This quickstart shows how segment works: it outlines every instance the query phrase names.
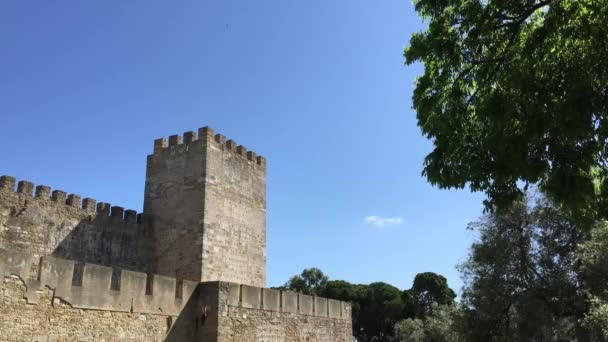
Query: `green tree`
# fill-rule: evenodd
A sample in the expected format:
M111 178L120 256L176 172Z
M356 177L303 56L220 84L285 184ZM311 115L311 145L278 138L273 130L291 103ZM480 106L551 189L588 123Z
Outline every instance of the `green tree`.
M401 300L401 291L397 288L389 284L382 282L368 284L365 293L362 293L363 297L359 298L360 312L358 318L364 330L361 332L368 338L380 341L384 341L392 337L394 325L398 320L402 319L403 309L403 304Z
M317 293L323 289L328 280L328 278L319 268L310 268L304 269L300 275L296 275L289 279L289 280L282 288L298 292L309 295L317 295Z
M595 225L591 232L590 238L581 244L578 249L578 253L581 265L581 278L585 287L589 307L582 322L585 327L590 331L590 335L596 340L608 340L608 231L608 222L603 221Z
M456 342L465 340L461 324L463 317L461 308L455 305L447 306L434 303L433 313L421 318L410 318L399 321L395 325L395 337L397 341L404 342Z
M578 322L585 310L585 301L581 291L577 269L578 261L576 251L577 245L583 238L570 218L549 201L539 198L533 206L524 201L515 202L508 210L485 215L481 220L470 225L471 229L478 230L479 240L472 245L469 257L460 267L465 283L461 301L471 309L468 313L471 326L469 340L492 341L554 341L587 340L586 335L582 334Z
M408 292L412 295L420 310L420 314L425 315L433 312L433 303L440 305L452 305L456 296L455 292L450 288L448 286L446 278L433 272L425 272L417 274L414 280L412 288Z
M422 319L411 318L407 318L396 323L395 328L395 336L398 341L403 342L422 342L426 341L426 335L425 331L424 322Z
M608 1L600 0L414 0L415 8L427 21L429 28L412 36L404 54L407 65L422 61L425 73L418 78L413 96L413 106L417 113L418 124L425 136L433 141L434 149L425 159L423 172L431 183L443 188L462 188L468 185L472 190L486 192L488 208L504 207L522 195L528 184L537 184L551 198L571 209L596 208L605 217L608 212L608 59Z
M420 311L418 297L434 302L435 307L439 301L442 305L453 304L454 292L447 287L447 280L442 276L428 272L417 275L412 289L402 291L392 285L382 282L377 282L369 284L354 284L341 280L330 280L319 269L304 269L301 275L292 277L286 284L278 289L291 290L349 302L352 304L353 329L353 336L360 342L379 341L394 341L394 335L395 323L406 318L414 318L416 312Z
M579 255L581 263L580 269L585 288L593 295L598 296L602 296L608 288L608 222L603 221L596 224L591 231L590 238L579 245L577 254Z

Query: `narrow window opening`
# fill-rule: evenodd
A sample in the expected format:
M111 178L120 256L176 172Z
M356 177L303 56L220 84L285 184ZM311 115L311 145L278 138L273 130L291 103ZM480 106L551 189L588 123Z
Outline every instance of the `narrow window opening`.
M154 275L151 273L147 273L146 284L146 295L153 295L153 289Z
M183 280L177 280L176 283L175 294L175 298L178 299L183 299Z
M72 279L72 286L80 287L82 286L83 276L84 267L84 263L77 263L74 265L74 269Z
M121 270L118 268L113 268L112 270L111 287L110 289L114 291L120 291L121 283Z

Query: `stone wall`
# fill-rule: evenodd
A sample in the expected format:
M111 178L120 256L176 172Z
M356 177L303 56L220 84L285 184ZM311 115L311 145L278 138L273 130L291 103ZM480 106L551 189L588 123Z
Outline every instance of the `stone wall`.
M332 341L345 342L351 340L351 307L349 303L283 291L224 282L194 283L161 276L121 270L117 273L108 267L85 263L81 273L75 272L76 263L70 260L42 256L38 271L32 273L30 254L0 249L0 277L2 281L2 299L0 303L0 340L16 341L79 340L102 339L112 341L131 339L141 341L266 342L273 341ZM112 279L118 274L117 287L112 287Z
M265 288L266 234L266 159L207 128L200 128L197 135L187 131L182 137L177 135L155 141L153 154L148 157L143 214L61 191L23 181L16 184L14 177L0 176L0 284L2 288L0 303L0 341L95 340L262 342L277 341L351 341L351 309L348 303Z
M199 340L219 342L265 342L284 341L329 342L352 342L352 319L350 303L299 294L288 291L282 291L223 282L202 283L203 292L207 297L201 301L203 313L203 326L209 334L204 336L198 335Z
M147 271L147 253L149 246L145 227L138 222L137 212L116 206L112 207L106 203L97 203L94 199L86 198L82 201L79 195L74 194L66 195L64 191L56 190L51 193L51 188L44 186L36 186L34 195L34 185L26 181L20 181L15 192L15 178L3 175L0 179L0 248L24 252L32 255L33 267L37 267L37 262L41 256L50 255L80 262L86 262L138 271Z
M35 305L27 304L25 297L26 288L22 280L17 276L3 278L0 307L0 341L35 341L39 342L62 341L163 341L174 318L170 316L124 312L116 312L80 309L75 308L59 298L53 297L53 291L47 288L39 291L39 303Z
M155 273L192 280L201 281L203 250L203 227L204 193L205 141L188 139L183 144L180 136L173 136L169 139L170 143L168 147L165 139L160 139L155 142L154 154L147 156L147 163L144 202L144 214L150 218L152 229L152 247L150 259L150 265Z
M252 152L219 134L215 135L210 128L200 128L197 136L194 132L186 132L183 137L176 135L169 137L168 142L164 139L156 139L153 154L148 156L144 202L144 213L152 222L153 240L153 252L150 260L155 273L191 280L206 281L224 280L259 286L265 286L266 238L265 216L266 212L266 160Z
M316 317L311 317L299 314L283 314L276 312L263 311L238 307L232 307L225 310L225 315L221 315L219 321L219 328L218 341L225 342L282 342L287 341L310 342L352 342L352 326L350 321Z
M261 287L265 287L266 249L266 159L258 156L253 152L231 140L226 141L222 135L215 135L208 145L206 162L204 228L203 243L203 274L202 281L214 281L219 280L251 285Z
M76 272L74 261L45 256L41 258L38 271L32 272L30 267L32 256L25 253L0 249L0 278L2 282L2 299L0 303L0 339L13 341L32 340L46 341L47 339L64 341L96 339L118 340L133 339L139 341L168 341L193 340L194 334L192 315L198 283L181 281L161 276L122 270L114 273L112 268L91 264L84 264L81 272ZM113 277L118 277L113 287Z

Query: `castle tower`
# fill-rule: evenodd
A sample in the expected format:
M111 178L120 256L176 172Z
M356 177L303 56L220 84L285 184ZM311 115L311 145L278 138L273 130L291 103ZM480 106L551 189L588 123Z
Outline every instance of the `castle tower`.
M215 135L212 129L205 127L198 130L198 140L194 132L186 132L183 137L176 135L169 137L168 146L165 138L154 141L154 153L148 156L144 200L144 217L150 228L153 244L150 252L151 272L193 281L226 281L265 287L266 236L266 160L252 152L219 134Z

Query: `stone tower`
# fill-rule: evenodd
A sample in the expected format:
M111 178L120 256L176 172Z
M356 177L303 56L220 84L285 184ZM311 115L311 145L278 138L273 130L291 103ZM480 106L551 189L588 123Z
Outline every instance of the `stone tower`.
M154 141L154 153L147 157L147 165L143 213L153 237L150 249L150 271L159 274L194 281L226 281L261 287L265 287L266 235L266 160L252 152L219 134L214 135L212 128L199 128L198 139L195 132L186 132L183 136L175 135L169 137L168 146L165 138Z

